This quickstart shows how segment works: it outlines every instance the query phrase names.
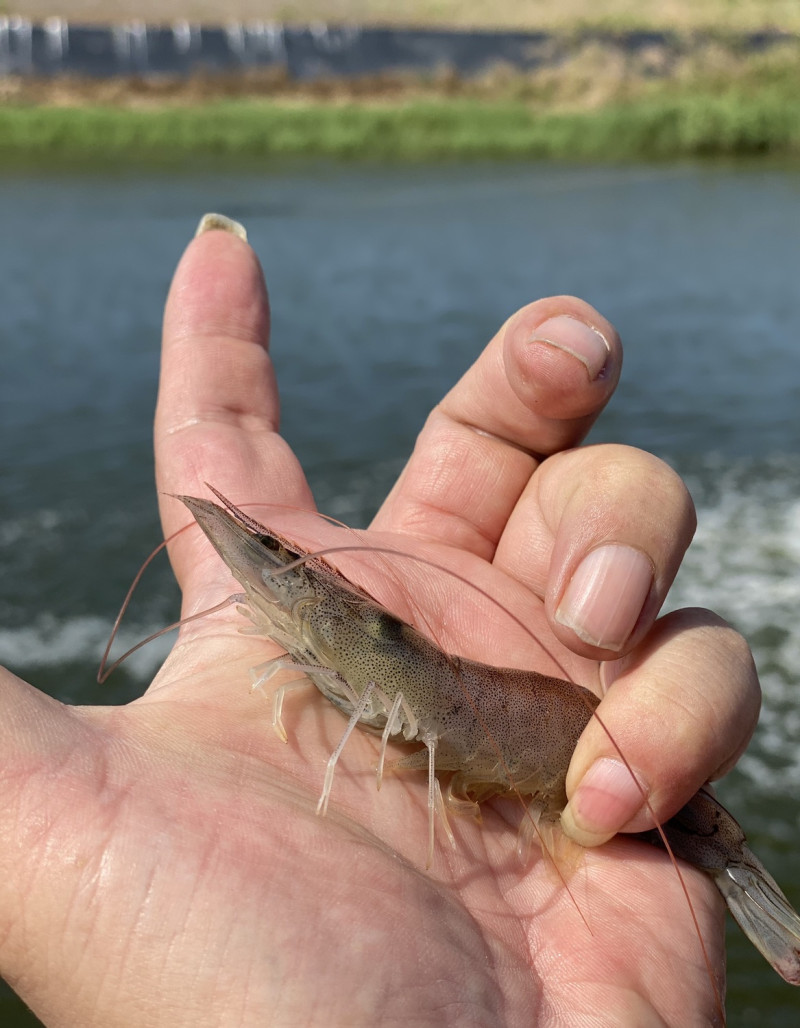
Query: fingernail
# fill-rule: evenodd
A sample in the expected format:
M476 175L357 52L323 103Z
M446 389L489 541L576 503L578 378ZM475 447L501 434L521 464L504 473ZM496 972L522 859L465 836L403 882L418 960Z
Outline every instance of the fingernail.
M591 551L581 562L569 583L555 614L555 621L573 630L585 643L618 652L624 645L636 625L653 583L653 569L649 558L639 550L623 544L606 544Z
M243 225L236 221L224 215L216 213L206 213L201 219L195 233L195 237L199 236L208 231L213 230L222 230L230 233L247 242L247 233Z
M634 817L645 804L644 784L632 775L631 771L620 761L602 757L590 766L561 815L561 823L567 835L583 846L599 845L612 837Z
M569 315L560 315L549 319L539 325L529 341L545 343L569 353L584 364L592 381L598 378L606 365L610 351L606 340L597 330Z

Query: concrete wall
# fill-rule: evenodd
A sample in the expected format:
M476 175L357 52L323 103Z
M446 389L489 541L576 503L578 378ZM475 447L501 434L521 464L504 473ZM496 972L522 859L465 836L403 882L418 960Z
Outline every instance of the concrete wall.
M56 17L38 25L14 16L0 16L0 75L49 76L68 74L101 78L119 75L180 75L229 72L253 68L280 68L293 80L343 76L358 76L391 71L433 72L447 67L468 78L500 63L523 71L560 63L582 43L592 40L630 55L654 49L661 54L660 73L668 72L669 58L708 41L699 36L687 39L668 32L590 33L568 39L543 33L429 30L316 26L289 27L278 24L256 23L209 27L180 22L168 27L147 25L142 22L108 26L74 25ZM737 39L737 46L759 51L791 37L777 32L753 34Z

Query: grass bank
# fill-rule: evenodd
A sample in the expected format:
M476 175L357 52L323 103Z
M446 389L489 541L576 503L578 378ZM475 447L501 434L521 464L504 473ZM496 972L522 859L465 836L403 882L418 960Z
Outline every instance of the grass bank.
M653 97L609 105L595 111L539 112L520 100L497 100L428 98L377 104L248 100L218 101L202 107L168 107L150 110L91 107L78 108L16 107L0 109L0 163L18 160L106 165L120 163L181 163L198 157L233 161L307 157L348 160L405 161L494 158L519 159L612 160L767 154L796 157L800 154L800 97L764 92L759 95Z
M296 83L272 74L180 80L6 80L0 115L0 166L11 162L103 164L177 164L202 159L236 162L305 157L347 160L416 161L480 158L590 160L661 159L700 156L772 155L784 158L800 157L800 42L794 40L760 55L712 40L677 57L660 53L628 54L590 42L576 46L568 59L524 76L500 67L478 79L461 80L448 73L428 79L398 76Z

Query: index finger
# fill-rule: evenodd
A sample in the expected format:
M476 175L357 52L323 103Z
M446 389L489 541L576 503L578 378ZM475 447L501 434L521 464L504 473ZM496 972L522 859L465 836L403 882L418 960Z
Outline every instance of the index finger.
M375 519L374 528L405 532L460 547L490 560L512 510L541 459L553 453L573 447L583 439L610 398L618 382L622 359L621 343L612 325L588 304L571 296L543 299L520 309L506 322L475 363L429 415L408 464Z
M207 215L180 261L171 285L164 318L160 383L155 422L156 478L165 536L187 524L186 509L168 493L204 494L206 480L236 501L254 497L312 509L311 493L296 457L279 434L279 406L277 386L268 349L269 306L261 268L241 226L219 216ZM198 534L186 533L169 550L178 582L184 590L198 571L197 547L207 548Z

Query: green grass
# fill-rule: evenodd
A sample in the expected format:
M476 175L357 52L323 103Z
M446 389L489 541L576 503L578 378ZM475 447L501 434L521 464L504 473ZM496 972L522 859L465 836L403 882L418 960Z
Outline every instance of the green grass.
M595 111L538 112L522 99L426 98L380 104L238 100L195 106L140 110L106 107L0 107L0 164L21 160L44 164L54 161L85 164L174 163L201 157L240 161L306 157L347 160L402 161L496 158L516 159L533 158L611 160L767 154L782 156L800 156L800 97L779 87L751 94L744 89L708 95L669 93L609 104Z

